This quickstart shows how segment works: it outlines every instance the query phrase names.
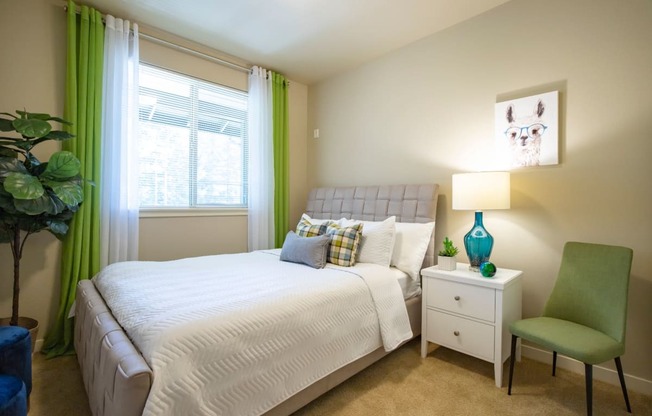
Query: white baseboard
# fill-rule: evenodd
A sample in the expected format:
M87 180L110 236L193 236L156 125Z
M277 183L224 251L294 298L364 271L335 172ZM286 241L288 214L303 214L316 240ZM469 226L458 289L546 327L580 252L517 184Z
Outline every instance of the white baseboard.
M652 395L652 381L627 374L624 367L624 372L625 382L628 390L635 391L647 395ZM532 346L522 344L522 355L531 359L552 365L552 353ZM593 367L593 378L620 387L620 383L617 371L597 365ZM571 358L557 354L557 367L579 374L584 375L584 364Z
M34 345L34 352L40 352L42 348L44 343L44 339L37 339Z

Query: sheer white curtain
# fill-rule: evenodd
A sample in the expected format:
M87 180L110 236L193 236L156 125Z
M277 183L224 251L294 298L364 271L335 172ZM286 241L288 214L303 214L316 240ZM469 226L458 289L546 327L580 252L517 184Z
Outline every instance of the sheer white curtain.
M274 184L272 110L272 82L267 70L254 66L249 76L248 107L249 168L248 191L248 251L274 248Z
M107 15L106 20L104 59L102 149L100 235L101 267L119 261L136 260L138 256L138 222L139 216L136 132L138 117L138 72L139 52L137 23L130 27L130 22Z

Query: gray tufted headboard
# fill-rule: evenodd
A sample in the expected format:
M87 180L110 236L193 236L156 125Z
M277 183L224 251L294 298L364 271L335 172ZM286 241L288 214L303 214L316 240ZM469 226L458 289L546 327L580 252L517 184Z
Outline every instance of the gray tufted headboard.
M433 183L428 185L399 185L377 186L343 187L326 187L312 189L308 197L306 213L313 218L326 219L338 219L343 217L351 219L370 221L380 221L392 216L396 216L396 222L402 222L423 223L435 221L438 195L438 185ZM434 264L434 232L424 260L424 267L428 267Z

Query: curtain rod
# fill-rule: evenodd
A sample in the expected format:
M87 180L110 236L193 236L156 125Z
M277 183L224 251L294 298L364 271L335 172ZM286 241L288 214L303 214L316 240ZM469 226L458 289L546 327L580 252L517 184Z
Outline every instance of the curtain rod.
M186 53L225 66L244 72L250 72L251 68L240 65L196 50L180 45L164 40L154 36L139 32L139 36L152 42ZM78 14L82 13L78 5L75 11ZM63 6L64 11L68 11L68 5ZM102 19L105 20L105 14L102 14Z
M139 36L158 44L193 55L219 64L225 66L227 66L240 71L246 72L250 72L251 68L247 67L219 58L207 54L199 51L164 40L154 36L139 32Z

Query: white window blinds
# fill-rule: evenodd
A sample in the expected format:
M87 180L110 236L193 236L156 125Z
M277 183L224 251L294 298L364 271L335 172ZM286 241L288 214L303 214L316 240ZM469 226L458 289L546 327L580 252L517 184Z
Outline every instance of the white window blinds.
M139 194L142 208L227 207L247 207L247 94L243 92L140 63L139 80Z

